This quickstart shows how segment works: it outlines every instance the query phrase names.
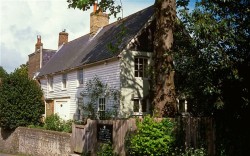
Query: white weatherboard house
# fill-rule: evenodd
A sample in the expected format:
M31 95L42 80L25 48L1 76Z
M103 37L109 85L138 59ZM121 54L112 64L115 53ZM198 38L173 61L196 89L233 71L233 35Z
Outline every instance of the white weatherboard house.
M149 102L149 82L147 74L147 67L151 60L153 48L153 38L155 23L153 16L154 8L149 7L114 23L108 25L108 17L105 13L99 12L95 12L91 13L90 33L69 42L62 44L52 58L39 70L36 78L40 83L43 91L46 104L45 112L46 116L57 113L63 120L75 119L79 112L79 105L84 104L87 97L82 97L80 93L86 89L86 83L96 76L105 84L120 91L121 95L118 106L118 111L119 117L127 117L131 115L142 115L150 111ZM97 106L96 111L104 111L112 109L114 104L113 99L99 97L96 104ZM59 36L59 41L62 41L64 36Z

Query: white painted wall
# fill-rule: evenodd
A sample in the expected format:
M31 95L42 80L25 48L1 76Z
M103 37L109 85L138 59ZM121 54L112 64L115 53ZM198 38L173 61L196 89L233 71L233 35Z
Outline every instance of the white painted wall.
M138 56L141 56L148 57L148 61L149 65L152 61L151 60L152 56L152 52L148 52L130 51L126 51L126 50L121 53L121 57L122 56L120 61L121 65L121 93L123 97L123 99L121 102L121 116L123 116L127 117L133 115L143 115L141 114L135 114L133 111L133 100L131 99L136 98L141 99L149 95L149 82L147 78L135 77L134 74L134 58Z
M44 93L45 100L47 99L51 99L55 101L55 106L57 101L67 100L67 106L65 110L63 109L64 107L60 109L57 107L53 108L63 112L62 115L63 117L63 114L67 114L65 120L72 119L77 109L77 98L82 96L79 94L84 90L84 86L86 86L86 83L93 78L93 77L98 76L102 81L110 86L114 87L119 90L120 88L120 65L119 60L115 60L117 61L107 62L93 66L84 67L83 70L83 74L84 82L83 86L78 87L77 76L77 70L74 70L67 73L67 88L66 90L62 90L62 74L54 75L53 78L53 91L49 91L49 87L48 80L49 79L45 78L40 79L41 85L41 87ZM108 101L109 104L106 107L106 109L112 109L112 101ZM67 110L67 113L64 112Z

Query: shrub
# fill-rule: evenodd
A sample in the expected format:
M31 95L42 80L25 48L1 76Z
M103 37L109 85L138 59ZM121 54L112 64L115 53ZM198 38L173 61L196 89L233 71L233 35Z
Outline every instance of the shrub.
M61 131L62 128L61 121L60 117L56 114L55 115L51 115L45 118L45 123L44 125L45 129L49 130L60 131Z
M64 121L56 114L46 117L44 127L47 130L51 130L70 133L72 132L72 125L73 121L72 120Z
M100 148L97 153L97 156L116 156L117 154L113 152L112 144L110 143L102 143L100 146Z
M0 87L0 126L4 129L14 129L19 126L37 125L41 125L41 118L44 111L44 104L42 98L43 95L39 85L35 81L28 78L27 66L23 65L12 73L5 76L2 80Z
M155 155L153 156L162 155L168 155L171 151L171 147L174 140L174 133L173 135L174 127L174 122L170 121L170 119L164 119L161 121L155 121L154 118L150 117L151 116L146 116L141 122L137 120L137 130L135 133L129 134L129 135L126 142L127 154L132 155Z

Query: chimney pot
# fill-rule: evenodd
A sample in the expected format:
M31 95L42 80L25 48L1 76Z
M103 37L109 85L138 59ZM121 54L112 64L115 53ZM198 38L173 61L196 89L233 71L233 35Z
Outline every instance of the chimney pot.
M35 51L36 53L39 49L40 51L41 46L43 46L43 43L41 41L41 35L37 35L37 43L35 45Z
M67 34L66 29L63 30L63 31L59 33L58 47L58 48L63 44L68 42L68 32Z
M94 2L93 12L95 13L97 10L97 1Z

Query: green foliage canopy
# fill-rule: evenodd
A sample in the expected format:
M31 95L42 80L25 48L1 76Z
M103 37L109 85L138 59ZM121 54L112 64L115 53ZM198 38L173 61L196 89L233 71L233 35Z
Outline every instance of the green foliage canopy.
M217 148L218 153L223 150L226 155L247 155L249 152L250 128L245 125L249 122L250 104L250 87L249 83L250 79L249 73L250 69L250 57L249 52L250 46L249 42L250 38L250 2L246 0L240 0L234 1L228 0L222 1L202 0L196 3L194 10L188 11L186 0L180 0L184 5L179 11L180 19L184 28L191 37L184 39L175 37L177 52L175 58L177 77L177 88L179 95L189 100L188 104L190 105L191 111L194 115L203 116L213 116L216 122ZM175 35L181 35L176 32Z
M4 67L0 66L0 79L5 77L9 74L2 68Z
M242 0L238 0L237 2L229 1L204 1L204 0L197 2L194 10L189 11L186 5L188 1L184 0L179 0L177 4L181 5L179 13L181 23L187 32L191 37L184 40L176 30L175 33L175 45L177 53L176 52L175 60L177 76L177 86L179 95L190 99L193 106L193 113L197 115L210 115L219 109L226 108L226 104L233 100L239 102L239 107L244 107L249 105L249 84L248 86L249 77L246 73L250 70L249 59L249 50L250 46L249 41L250 37L249 26L250 5L248 1Z
M42 115L44 112L44 106L42 98L42 91L38 85L35 81L28 78L27 67L26 65L22 65L18 68L12 73L8 75L2 80L2 84L0 86L0 127L7 129L14 129L19 126L36 125L40 124Z

